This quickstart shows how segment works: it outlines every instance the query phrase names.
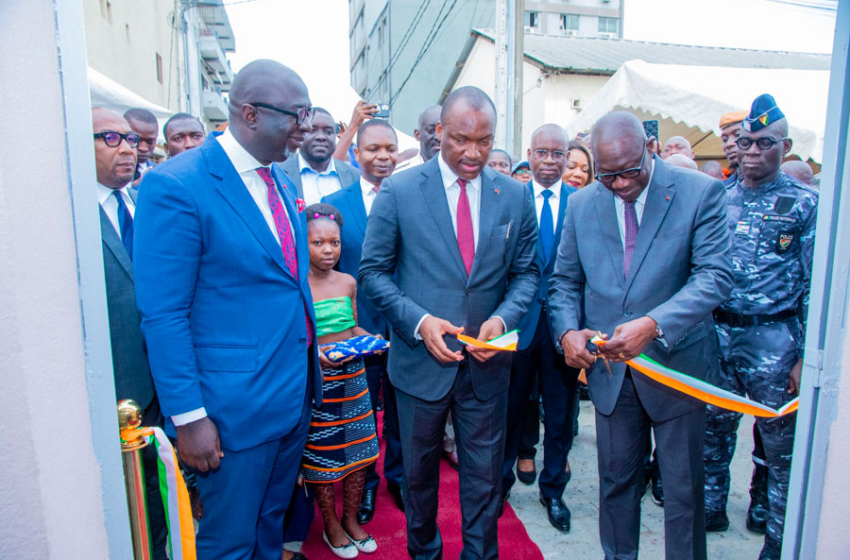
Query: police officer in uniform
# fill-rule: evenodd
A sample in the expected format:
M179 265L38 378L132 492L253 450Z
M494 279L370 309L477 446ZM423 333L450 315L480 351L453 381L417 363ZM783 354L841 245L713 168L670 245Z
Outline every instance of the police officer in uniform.
M720 348L722 377L725 388L774 408L779 408L791 400L798 391L802 366L804 326L808 305L818 196L816 192L780 171L782 159L792 147L787 121L772 96L765 94L755 100L738 138L738 182L728 187L728 216L732 237L732 253L735 283L731 296L715 313ZM757 426L763 441L768 469L769 514L764 545L758 560L779 560L780 556L796 417L792 415L773 419L757 418ZM725 511L729 487L729 467L735 448L737 430L741 415L709 406L706 422L705 453L706 526L729 526Z

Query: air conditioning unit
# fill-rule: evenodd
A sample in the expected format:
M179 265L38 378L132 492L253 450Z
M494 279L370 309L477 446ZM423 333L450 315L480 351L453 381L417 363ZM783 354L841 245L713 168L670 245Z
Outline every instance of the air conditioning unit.
M605 32L601 32L600 34L599 32L599 37L605 39L613 39L617 38L617 34L615 33Z
M528 26L524 26L524 33L528 34L537 32L535 27Z
M571 100L571 106L573 109L580 110L582 107L582 103L581 99L576 98Z
M567 30L561 30L562 35L568 37L570 37L577 36L578 32L575 30L569 29L565 29Z

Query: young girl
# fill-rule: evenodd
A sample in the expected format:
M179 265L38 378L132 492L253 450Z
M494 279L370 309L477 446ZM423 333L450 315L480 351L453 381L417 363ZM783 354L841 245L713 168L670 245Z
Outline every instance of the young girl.
M353 559L360 552L372 553L377 549L376 541L357 523L357 514L365 480L365 467L377 460L379 452L376 430L362 356L343 363L332 363L320 348L320 358L324 375L323 406L313 410L311 424L302 463L305 481L312 484L325 522L324 539L336 556ZM320 346L370 334L357 326L356 295L356 281L352 276L334 270L341 251L340 234L343 222L338 210L329 204L313 204L306 209L310 264L309 277L316 317L316 329ZM342 521L337 518L333 483L342 479L344 491Z

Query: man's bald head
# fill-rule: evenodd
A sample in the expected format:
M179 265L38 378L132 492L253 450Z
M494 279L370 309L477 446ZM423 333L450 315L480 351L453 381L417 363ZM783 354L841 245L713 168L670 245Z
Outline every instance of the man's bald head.
M300 147L305 133L311 129L309 119L299 123L295 114L311 105L307 88L300 76L288 67L271 60L256 60L243 67L234 79L231 89L229 105L230 119L229 129L238 142L262 164L267 165L274 161L281 162Z
M440 149L441 138L436 134L436 128L441 116L442 107L439 105L431 105L422 110L419 115L418 122L418 127L414 132L414 137L419 141L420 145L419 153L424 161L429 161Z
M781 171L786 174L791 176L801 182L807 185L812 185L814 177L810 166L806 163L800 160L789 160L781 165Z
M700 169L701 172L719 180L722 181L725 179L723 168L721 164L713 160L709 160L704 163Z
M531 138L531 147L528 151L528 159L532 173L534 182L539 185L548 188L561 182L566 164L566 158L568 149L569 139L563 128L556 124L544 124L534 131Z
M688 169L697 170L698 168L696 163L690 158L684 155L679 153L669 155L665 160L666 164L674 166Z
M602 117L595 125L592 132L592 150L598 173L597 178L603 185L625 201L634 201L648 184L652 158L643 125L634 115L619 110Z
M666 159L673 154L681 154L692 159L694 158L694 153L690 143L688 140L681 136L673 136L667 140L663 150L662 158Z
M559 125L551 123L552 124L545 124L535 129L531 136L531 144L533 149L536 137L541 134L545 134L547 136L555 136L561 138L565 147L569 144L569 138L565 130Z

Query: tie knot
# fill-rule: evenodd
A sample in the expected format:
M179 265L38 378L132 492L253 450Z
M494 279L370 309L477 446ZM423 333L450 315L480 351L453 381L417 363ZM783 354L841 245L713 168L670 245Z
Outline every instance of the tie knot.
M374 185L371 190L372 190L372 192L377 194L380 188L380 186L378 185Z
M270 188L274 187L274 181L272 177L270 168L266 167L260 167L255 170L261 178L262 178L266 185Z
M634 208L635 201L624 201L624 204L625 208L630 209Z
M461 178L457 178L457 183L462 190L464 190L468 184L468 180Z
M549 189L547 188L542 191L542 196L547 200L552 196L553 192Z

